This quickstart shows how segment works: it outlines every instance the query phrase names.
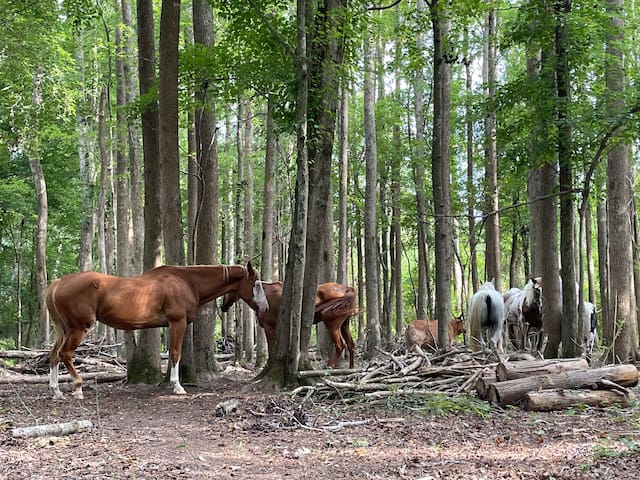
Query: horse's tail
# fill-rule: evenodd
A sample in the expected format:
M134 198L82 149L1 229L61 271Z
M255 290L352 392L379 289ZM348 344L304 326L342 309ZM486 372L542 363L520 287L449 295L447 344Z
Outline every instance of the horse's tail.
M488 294L485 299L486 307L486 322L490 332L490 339L491 347L495 349L499 348L500 340L502 336L504 319L504 303L500 294L494 295Z
M48 311L56 332L56 337L49 356L51 365L56 365L60 360L60 351L67 336L67 329L62 315L60 312L56 303L56 292L59 285L60 279L56 279L51 282L47 289L46 296L46 303Z
M314 318L314 324L320 322L326 316L352 315L356 313L355 304L355 292L352 290L342 297L330 299L316 306Z

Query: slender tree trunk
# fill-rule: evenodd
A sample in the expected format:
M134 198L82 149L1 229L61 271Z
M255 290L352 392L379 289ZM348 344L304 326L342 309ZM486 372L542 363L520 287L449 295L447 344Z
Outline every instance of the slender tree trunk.
M349 119L348 104L349 96L346 81L344 81L341 87L341 91L339 133L339 181L338 230L338 251L337 274L337 282L344 284L348 283L348 216L347 198L348 192L348 158L349 148L348 141Z
M381 338L379 306L379 294L380 296L378 269L377 222L376 210L377 206L377 188L378 184L377 171L377 155L374 86L374 55L371 34L372 23L369 17L364 43L364 59L365 63L364 80L364 127L366 172L364 234L365 271L367 276L366 285L366 314L367 324L365 354L365 358L372 358L376 353L376 347L380 346Z
M219 186L215 104L208 89L208 82L203 82L196 93L197 107L195 114L195 131L197 176L199 180L197 198L195 259L197 264L216 264L218 260L218 232ZM194 360L197 376L209 377L218 370L215 358L215 302L210 302L201 308L193 322ZM213 13L211 5L206 0L194 0L193 5L194 35L194 43L209 49L213 43Z
M448 321L451 316L450 300L451 294L451 275L453 238L451 215L450 178L450 154L449 150L450 132L450 94L451 82L450 65L447 61L448 49L449 22L445 4L440 0L436 0L431 3L431 18L433 30L434 54L433 60L434 76L433 84L434 96L434 111L432 149L432 173L435 220L436 277L436 317L438 321L438 338L442 345L446 345L448 341Z
M571 12L571 0L556 1L557 14L555 34L556 60L557 104L558 143L557 148L559 163L559 183L561 192L570 192L573 187L571 120L569 116L570 99L570 73L568 53L569 43L569 34L566 16ZM560 248L561 262L563 319L562 328L562 356L568 358L578 356L582 350L582 338L578 330L578 317L576 295L574 286L577 278L575 270L575 213L573 197L567 194L560 197Z
M132 273L139 274L143 273L144 237L143 182L140 149L140 142L138 120L130 113L127 117L129 169L130 182L130 207L132 227ZM123 65L127 105L131 105L136 99L138 95L136 84L135 68L130 64L134 61L135 52L133 43L135 34L135 30L132 23L131 1L127 0L121 0L121 4L123 27L123 42L124 52Z
M498 211L499 207L498 174L497 144L496 133L496 113L492 109L485 118L484 127L485 184L485 199L487 214L485 227L486 237L486 253L485 264L487 281L492 279L497 290L501 292L500 228ZM485 83L485 98L491 103L495 97L496 42L496 9L491 9L486 13L484 33L484 58L483 75Z
M607 321L610 317L610 311L611 299L609 295L610 290L609 271L610 260L609 259L609 247L607 219L607 201L599 195L596 213L597 219L598 255L599 290L600 294L600 304L601 312L600 316L603 334L603 342L607 345L613 344L613 322Z
M78 131L78 147L80 178L82 194L82 211L81 230L78 261L78 267L80 271L89 271L93 269L93 250L95 215L93 189L94 191L94 169L90 154L91 148L89 118L81 108L76 109L76 123ZM85 84L84 73L84 46L82 42L82 36L78 34L76 38L77 44L75 54L77 69L83 80L83 91L86 95L88 88Z
M418 319L432 318L430 309L429 278L429 271L427 251L427 204L425 190L425 166L424 162L425 154L425 135L426 123L423 93L426 88L424 74L422 70L418 71L414 80L415 101L416 144L414 174L414 180L416 188L417 241L418 259L418 284L416 304L416 314ZM416 46L419 52L426 52L426 40L421 28L417 31ZM417 0L416 5L419 17L424 16L425 8L425 0Z
M475 229L476 223L475 215L476 209L475 199L474 166L474 158L473 154L474 144L473 139L472 100L472 80L471 61L468 42L469 38L468 27L465 31L465 86L468 99L465 108L466 144L467 172L466 182L467 186L468 204L467 210L468 218L469 244L470 251L469 266L471 277L471 283L470 288L472 292L477 291L480 285L477 261L477 242Z
M254 206L253 187L254 182L253 167L253 145L254 141L253 118L254 114L252 101L250 99L246 104L246 109L244 149L244 156L245 179L244 186L245 190L244 203L244 217L245 221L244 226L244 251L246 259L252 258L254 254L254 238L253 233L254 225L253 210ZM255 357L254 347L255 341L255 317L253 311L249 308L244 307L243 312L244 338L245 361L250 364L254 363Z

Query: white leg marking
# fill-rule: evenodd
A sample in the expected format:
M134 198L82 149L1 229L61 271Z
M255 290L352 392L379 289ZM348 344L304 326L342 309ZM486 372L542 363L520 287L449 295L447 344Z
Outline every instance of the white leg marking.
M57 363L56 365L50 368L50 379L49 383L50 387L53 391L54 396L53 397L54 400L61 399L63 398L63 395L59 388L58 376L59 366Z
M180 395L186 394L186 392L179 382L179 359L172 367L170 377L170 381L174 388L174 393Z

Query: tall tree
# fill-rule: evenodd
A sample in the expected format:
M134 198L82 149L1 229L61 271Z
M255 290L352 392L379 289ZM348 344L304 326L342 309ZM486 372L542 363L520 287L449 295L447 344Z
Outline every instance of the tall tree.
M485 170L485 201L487 213L485 228L486 242L485 267L487 280L493 280L497 290L501 291L500 231L499 216L498 166L496 128L496 112L491 108L484 118L484 148ZM483 40L484 53L483 58L483 78L485 86L485 97L490 103L494 100L496 93L496 62L497 52L496 11L493 7L486 12Z
M158 107L157 102L151 93L156 86L155 65L155 47L153 5L152 0L137 0L138 60L140 95L146 100L141 114L142 126L144 170L144 247L143 270L147 271L161 264L162 223L160 161L159 156ZM130 382L155 383L161 375L160 368L160 329L147 329L139 332L137 338L131 333L127 338L127 377Z
M195 264L215 264L218 260L218 230L219 190L218 155L217 147L215 103L209 85L211 79L203 78L199 83L196 95L197 107L195 113L196 168L198 178L195 247ZM201 308L195 317L193 327L194 357L196 372L199 376L208 376L217 371L215 356L214 332L215 328L215 302L210 302ZM213 44L213 9L207 0L193 0L193 19L194 43L209 49Z
M451 80L450 51L451 46L449 35L450 22L447 10L447 1L435 0L430 4L433 33L433 115L432 162L433 193L435 218L436 280L436 308L435 313L438 320L438 337L442 345L446 345L448 340L448 320L451 316L450 308L451 290L451 272L453 256L453 237L450 189L450 149Z
M376 122L375 124L374 56L373 43L371 31L372 25L370 13L369 22L366 28L364 42L364 125L366 175L365 198L364 229L365 270L367 276L366 287L366 308L367 324L365 354L369 359L376 354L376 347L380 346L381 338L379 303L380 292L378 270L377 220L376 216L378 180L377 165Z
M612 304L609 318L604 321L614 323L614 333L611 356L608 360L612 362L625 362L637 359L638 353L638 329L635 317L635 294L633 272L633 251L632 238L633 214L632 210L633 200L633 171L629 156L629 146L622 140L607 155L608 226L610 251L616 253L609 256L611 299ZM606 7L610 20L610 26L607 32L605 66L606 87L610 94L607 109L608 118L614 119L624 111L625 105L623 95L625 88L624 57L621 44L624 40L623 17L623 0L607 0Z
M557 151L559 162L559 184L561 192L567 192L560 198L560 250L561 262L563 319L562 326L562 356L569 358L579 356L581 349L582 338L578 333L577 323L578 317L575 287L576 282L575 261L575 212L573 196L569 194L573 187L573 176L572 139L570 109L570 94L571 86L570 82L569 47L569 32L568 19L572 6L572 0L562 0L555 2L556 25L555 30L555 72L557 95L556 117L558 130L557 137Z

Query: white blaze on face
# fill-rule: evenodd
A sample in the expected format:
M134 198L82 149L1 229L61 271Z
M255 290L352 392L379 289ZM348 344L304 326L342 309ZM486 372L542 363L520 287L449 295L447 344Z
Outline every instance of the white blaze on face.
M260 313L264 312L268 310L269 306L262 284L259 280L254 283L253 292L253 299L258 308L259 312Z

